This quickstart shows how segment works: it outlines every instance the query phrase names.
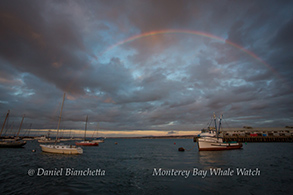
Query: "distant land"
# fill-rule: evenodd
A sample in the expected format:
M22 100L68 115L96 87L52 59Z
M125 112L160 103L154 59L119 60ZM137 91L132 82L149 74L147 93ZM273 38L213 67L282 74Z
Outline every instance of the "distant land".
M128 137L107 137L107 139L117 138L122 139L192 139L197 135L174 135L172 136L144 136Z

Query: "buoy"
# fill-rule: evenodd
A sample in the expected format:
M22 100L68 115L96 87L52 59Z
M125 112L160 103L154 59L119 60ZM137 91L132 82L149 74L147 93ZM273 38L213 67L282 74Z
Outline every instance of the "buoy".
M186 150L182 147L178 148L178 151L184 151Z
M175 145L176 145L175 141L174 144Z
M32 150L32 152L36 152L36 150Z
M115 142L115 146L116 145L119 143Z

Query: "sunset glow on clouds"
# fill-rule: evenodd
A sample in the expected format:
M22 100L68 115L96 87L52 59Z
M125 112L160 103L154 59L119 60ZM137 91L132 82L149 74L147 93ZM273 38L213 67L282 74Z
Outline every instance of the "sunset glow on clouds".
M83 129L86 115L89 115L89 129L94 130L98 122L100 128L109 131L137 130L146 131L157 130L166 134L172 130L183 131L199 130L206 126L213 112L222 113L230 126L241 127L245 125L252 126L293 126L293 96L292 65L293 3L280 1L122 1L0 1L0 107L2 119L10 108L11 112L11 121L20 121L22 114L26 114L26 126L32 123L35 128L45 129L56 128L63 94L66 91L66 99L63 112L62 127L68 129ZM141 132L132 132L136 135Z

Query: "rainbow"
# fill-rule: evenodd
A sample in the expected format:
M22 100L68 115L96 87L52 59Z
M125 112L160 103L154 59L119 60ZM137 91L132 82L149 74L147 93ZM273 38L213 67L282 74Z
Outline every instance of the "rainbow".
M280 79L281 77L277 71L254 53L235 43L231 41L218 36L213 35L205 32L189 30L171 29L167 30L164 30L152 31L136 35L135 35L124 40L118 42L113 45L110 46L102 52L101 51L100 56L102 56L107 52L121 45L143 38L162 34L176 34L180 33L187 34L195 35L205 37L223 42L228 44L242 51L255 59L259 62L266 66L269 70L276 74Z

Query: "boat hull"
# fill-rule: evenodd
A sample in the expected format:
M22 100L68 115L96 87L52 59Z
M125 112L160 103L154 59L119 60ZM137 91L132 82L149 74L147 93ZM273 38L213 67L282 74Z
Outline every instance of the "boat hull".
M241 149L242 147L242 143L225 143L221 140L223 139L211 138L198 138L197 142L199 151L211 151L228 150Z
M99 146L99 143L97 142L76 142L75 144L79 146Z
M83 149L82 148L70 145L57 145L53 144L55 145L40 145L43 152L49 153L62 154L81 154L83 153Z
M60 140L55 141L57 140L38 140L39 143L51 143L60 142Z
M99 143L104 143L104 140L92 140L92 142Z
M5 141L1 140L0 143L0 148L19 148L23 147L26 143L26 141L21 141L23 140L17 141Z

